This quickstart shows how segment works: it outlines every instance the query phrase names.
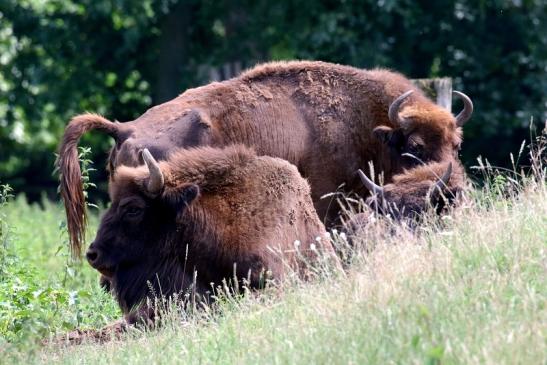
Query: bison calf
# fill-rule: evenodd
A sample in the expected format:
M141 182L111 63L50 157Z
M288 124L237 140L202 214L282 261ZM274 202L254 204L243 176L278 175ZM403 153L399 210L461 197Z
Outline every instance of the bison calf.
M238 145L220 149L208 147L180 150L159 164L145 148L141 155L145 165L137 167L119 166L110 182L111 205L103 217L96 237L86 253L88 262L110 280L111 288L129 322L138 320L130 313L140 306L140 313L151 312L141 304L147 299L160 294L167 296L192 292L205 296L212 286L235 277L234 283L246 280L251 288L262 286L265 272L273 279L282 279L288 269L306 273L305 263L312 262L321 253L334 257L332 247L328 239L315 239L325 234L325 228L318 218L311 200L309 186L293 165L280 159L268 157L259 157L251 150ZM295 240L302 242L296 251Z
M463 166L456 160L444 163L436 162L423 165L405 171L401 174L394 176L392 182L382 187L374 183L361 170L357 171L363 183L372 194L366 201L368 206L381 213L388 214L397 219L409 218L413 219L418 218L427 210L432 207L439 213L459 195L465 185L464 179L465 175Z

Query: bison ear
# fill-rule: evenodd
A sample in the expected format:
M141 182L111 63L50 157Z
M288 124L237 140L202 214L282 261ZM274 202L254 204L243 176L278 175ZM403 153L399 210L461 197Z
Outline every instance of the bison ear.
M380 126L373 129L373 135L380 141L390 147L394 148L398 148L404 144L404 135L401 129L394 129L390 127L386 126Z
M200 190L197 184L186 184L182 186L174 189L170 189L164 193L163 197L168 206L178 215L184 211L186 207L190 205L199 195Z
M387 144L389 140L390 140L393 133L393 128L386 126L380 126L373 129L373 135L380 141L385 144Z

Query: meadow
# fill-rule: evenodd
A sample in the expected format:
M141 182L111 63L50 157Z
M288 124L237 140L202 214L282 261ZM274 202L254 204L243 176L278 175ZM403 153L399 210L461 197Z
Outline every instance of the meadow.
M68 256L63 212L59 204L44 199L40 205L29 205L23 196L5 200L9 192L3 189L0 212L2 249L0 259L0 357L7 363L66 363L147 364L151 363L286 364L333 363L338 364L394 364L545 364L547 360L547 189L544 145L538 144L532 156L533 168L503 172L483 164L481 169L485 174L484 186L472 189L459 207L436 219L429 216L416 232L386 219L372 219L363 230L355 248L351 249L351 261L343 274L326 267L318 270L317 278L307 283L294 278L259 293L248 293L239 297L227 296L214 308L193 314L171 311L160 328L130 331L120 339L105 344L87 343L80 345L42 344L42 340L79 328L99 328L119 318L120 314L113 299L99 288L97 274L87 264L72 262ZM101 208L93 210L88 238L93 237ZM331 232L336 244L350 251L343 233Z

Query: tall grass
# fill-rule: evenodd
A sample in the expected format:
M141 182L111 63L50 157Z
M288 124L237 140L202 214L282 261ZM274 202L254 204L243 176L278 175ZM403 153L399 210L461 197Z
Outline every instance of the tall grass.
M68 260L64 231L58 228L63 220L63 213L58 205L44 200L41 206L28 204L23 196L19 197L2 208L5 224L10 227L2 250L3 264L0 279L0 353L4 346L27 346L48 335L53 332L69 330L79 326L99 326L104 325L120 314L115 304L97 285L97 275L84 264Z
M156 329L131 331L121 339L104 344L87 343L77 346L47 345L5 346L2 356L12 362L99 363L218 363L223 364L288 363L292 364L327 363L506 364L543 364L547 362L547 279L547 163L546 158L547 134L546 130L535 142L530 155L532 165L503 172L482 161L478 168L485 176L485 186L469 192L460 206L437 219L426 219L418 230L412 230L385 219L371 219L360 234L358 249L348 248L345 235L332 233L337 245L351 251L351 260L345 272L339 273L326 267L319 271L316 280L304 282L294 278L260 293L249 293L239 297L225 296L216 307L190 314L174 311L167 312L162 326ZM96 293L95 275L84 266L76 282L94 295L81 298L81 305L89 305L89 310L82 309L81 314L95 318L79 325L97 328L114 316L111 299ZM48 215L62 214L50 205L45 212L16 201L5 211L9 222L20 232L18 210L30 209L24 215L27 224L48 219ZM37 268L47 266L52 273L63 260L53 255L53 244L41 242L36 236L21 236L34 247L43 246L45 254L38 259L31 258L37 250L19 251ZM109 318L97 319L97 312L105 308ZM52 319L50 333L63 329ZM56 242L49 231L46 241ZM37 276L44 279L48 276L42 273Z
M489 204L475 205L446 218L442 229L433 228L417 236L406 231L399 232L377 244L373 250L355 259L345 276L333 277L310 283L293 283L257 296L248 296L239 300L224 300L219 311L187 318L172 312L170 320L161 329L147 333L129 334L126 339L100 346L92 344L69 348L55 347L46 349L38 359L63 363L178 363L292 363L439 363L544 364L547 349L545 341L547 320L545 275L547 224L547 196L544 183L541 189L521 193L518 198L496 203L494 208Z
M11 202L12 195L9 187L3 185L0 189L0 237L2 244L0 251L0 351L14 347L18 348L33 347L36 342L52 333L63 331L82 326L102 326L118 316L119 312L111 298L96 286L97 275L81 263L70 260L67 248L66 226L64 217L59 205L43 199L40 205L29 205L22 194ZM87 157L89 153L89 149L80 149L85 189L93 185L89 181L89 172L93 170ZM92 216L93 227L97 224L96 216Z

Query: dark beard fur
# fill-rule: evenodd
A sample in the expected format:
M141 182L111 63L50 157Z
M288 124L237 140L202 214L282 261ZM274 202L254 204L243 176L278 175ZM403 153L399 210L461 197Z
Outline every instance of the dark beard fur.
M223 265L218 261L216 252L210 248L217 245L210 242L216 242L212 233L205 230L201 235L196 234L195 228L182 226L171 227L170 233L157 241L164 241L163 245L154 244L156 248L139 254L139 258L130 264L125 263L119 264L111 282L112 292L125 315L138 311L142 311L154 303L156 299L163 298L169 299L177 295L177 301L183 304L186 309L186 304L200 306L204 303L213 303L216 290L215 285L221 285L226 282L227 288L222 289L237 292L237 287L241 288L250 268L260 273L263 264L260 259L252 256L241 262L237 269L244 267L248 268L237 273L238 279L234 280L234 265ZM256 282L251 281L246 284L258 288L264 285L261 280ZM184 246L179 242L193 242Z
M181 296L193 294L204 295L206 290L194 276L192 267L185 269L185 265L178 258L160 259L150 257L150 261L140 264L136 264L126 268L122 267L117 270L112 280L112 284L113 292L124 314L126 314L141 306L149 299L152 301L157 298L170 298L175 294Z

